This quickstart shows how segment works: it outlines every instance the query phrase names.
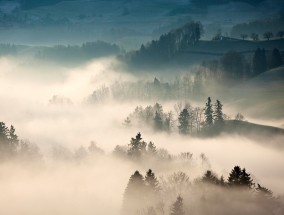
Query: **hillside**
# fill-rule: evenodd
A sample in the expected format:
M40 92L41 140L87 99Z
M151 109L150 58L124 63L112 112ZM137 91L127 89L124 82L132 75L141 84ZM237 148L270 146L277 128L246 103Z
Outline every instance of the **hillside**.
M218 126L214 125L212 128L208 129L201 134L201 135L206 137L210 137L218 135L238 135L242 137L252 139L258 141L259 143L268 145L274 147L276 146L282 148L280 149L284 149L283 141L284 139L284 129L279 128L275 127L257 124L251 123L246 121L230 120L226 120L223 126Z
M284 110L283 112L284 102L283 96L284 88L284 67L280 67L266 72L244 83L233 88L231 91L230 97L234 98L234 101L232 101L231 106L236 106L240 111L241 109L243 114L248 114L255 117L262 118L274 118L279 119L284 118Z

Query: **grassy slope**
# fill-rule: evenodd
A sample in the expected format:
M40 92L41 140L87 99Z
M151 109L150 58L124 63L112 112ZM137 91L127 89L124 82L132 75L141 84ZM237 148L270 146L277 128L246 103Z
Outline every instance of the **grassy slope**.
M241 109L243 114L248 114L255 117L262 118L274 118L279 119L284 118L284 113L283 109L284 105L284 98L283 94L284 90L284 67L280 67L266 72L242 84L237 86L232 89L230 95L234 100L230 105L237 107L240 111Z

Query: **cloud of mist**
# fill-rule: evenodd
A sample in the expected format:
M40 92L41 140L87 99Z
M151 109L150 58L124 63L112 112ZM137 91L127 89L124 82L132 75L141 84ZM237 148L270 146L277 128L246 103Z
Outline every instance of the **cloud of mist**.
M47 158L51 158L51 148L57 145L61 145L73 151L81 146L87 147L91 141L95 141L99 147L106 151L106 154L80 163L72 162L55 162L34 164L5 163L0 165L0 189L2 193L0 199L2 203L0 214L119 214L125 187L130 176L136 169L140 169L143 174L151 167L158 175L166 175L178 171L183 171L190 175L191 179L201 176L208 166L204 167L200 164L199 156L202 152L208 157L212 170L226 178L233 166L238 165L246 168L248 172L253 174L254 179L278 194L284 194L284 175L281 171L284 164L283 151L273 148L239 136L225 136L209 139L202 139L185 137L175 134L155 133L146 128L125 128L122 123L126 116L138 105L144 105L133 102L120 103L113 101L95 105L84 105L84 99L98 87L112 83L117 80L135 80L135 77L123 72L120 63L113 59L101 59L79 68L34 67L11 58L0 58L0 96L1 102L0 109L2 121L9 125L13 124L19 137L36 143L41 149L41 153ZM192 166L182 163L175 163L166 167L156 162L147 162L140 164L114 158L110 154L116 145L126 145L130 143L130 138L135 136L139 130L146 142L153 141L158 148L164 148L174 155L183 152L190 152L194 154ZM74 103L69 105L53 105L48 102L55 95L61 95L70 99ZM168 108L172 103L164 105ZM10 202L18 206L13 207Z

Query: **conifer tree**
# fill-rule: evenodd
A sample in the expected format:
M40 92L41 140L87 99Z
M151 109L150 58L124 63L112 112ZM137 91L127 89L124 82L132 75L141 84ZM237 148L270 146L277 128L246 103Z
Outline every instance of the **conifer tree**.
M162 130L163 128L163 122L161 116L161 114L157 111L155 112L154 123L154 128L157 130Z
M123 209L123 214L130 214L134 213L143 207L144 197L143 193L145 192L145 185L143 176L138 172L140 171L134 171L136 172L132 175L131 176L128 182L124 195L123 206L122 211Z
M154 172L150 169L146 172L145 180L145 184L149 191L154 193L159 191L159 182L156 177Z
M178 118L179 124L178 128L180 133L183 134L188 134L189 132L189 120L190 116L188 111L185 107L182 112L180 114Z
M152 155L156 154L157 152L156 147L154 143L150 141L147 148L147 152Z
M214 106L214 121L216 124L220 124L224 122L222 108L223 106L219 100L217 100Z
M184 215L183 206L183 198L180 196L178 196L176 202L172 205L171 214L172 215Z
M253 185L253 181L250 176L251 175L247 173L245 169L246 168L242 169L238 166L235 166L229 175L228 181L228 185L234 187L241 187L250 189Z
M147 144L143 141L142 140L141 133L139 132L136 136L135 138L131 138L130 144L128 145L129 147L128 151L128 155L135 157L136 157L136 158L141 156L144 151L146 151L146 148Z
M211 102L211 98L209 96L208 98L205 109L205 126L208 127L212 125L213 123L213 111Z
M283 61L279 50L278 49L274 49L272 53L272 55L270 67L270 68L274 69L272 68L276 68L282 65L283 63Z

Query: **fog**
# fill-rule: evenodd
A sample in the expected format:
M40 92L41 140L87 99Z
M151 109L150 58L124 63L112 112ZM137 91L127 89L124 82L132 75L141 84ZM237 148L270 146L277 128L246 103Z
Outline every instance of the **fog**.
M39 146L42 159L36 160L18 160L6 161L0 164L1 214L120 214L124 193L129 177L138 169L143 176L149 168L153 169L158 177L166 177L174 172L183 171L189 175L191 181L201 176L206 170L211 169L217 174L227 179L232 168L236 165L246 168L252 175L254 182L262 184L272 190L275 195L283 195L284 189L283 156L284 152L283 147L271 146L261 143L250 138L237 135L225 135L209 138L185 137L175 133L156 132L146 127L134 127L128 128L123 125L124 118L138 105L147 106L150 102L142 101L129 101L121 102L111 99L92 105L87 102L87 98L95 89L121 80L126 81L137 81L138 78L125 71L123 65L117 60L113 58L103 58L75 68L66 68L62 66L40 64L30 62L25 59L4 57L0 59L0 78L1 120L8 125L14 125L20 139L26 139ZM139 131L146 142L153 141L158 148L166 148L172 155L177 155L183 152L189 152L193 154L191 161L175 161L163 163L155 160L146 160L141 163L115 157L112 153L116 145L129 145L131 137L135 137ZM55 159L52 153L53 147L62 146L73 152L82 146L87 148L93 140L97 146L104 150L105 154L98 154L79 160ZM160 101L166 110L172 110L175 103L181 101ZM200 158L203 152L209 160L204 164ZM271 119L262 123L269 125L276 122ZM229 108L225 109L229 113L234 111ZM193 104L199 104L194 101L189 101Z

